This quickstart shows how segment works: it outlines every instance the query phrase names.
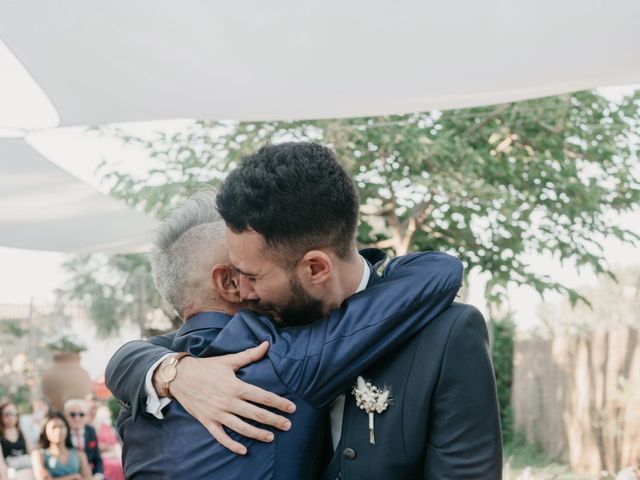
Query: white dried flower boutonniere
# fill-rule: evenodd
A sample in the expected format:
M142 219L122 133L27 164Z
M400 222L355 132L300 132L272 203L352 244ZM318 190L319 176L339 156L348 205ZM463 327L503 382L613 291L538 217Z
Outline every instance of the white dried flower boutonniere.
M385 387L381 389L367 381L363 377L359 376L352 392L355 397L357 406L368 414L369 420L369 440L371 444L375 445L374 416L376 413L381 414L387 409L392 402L389 389Z

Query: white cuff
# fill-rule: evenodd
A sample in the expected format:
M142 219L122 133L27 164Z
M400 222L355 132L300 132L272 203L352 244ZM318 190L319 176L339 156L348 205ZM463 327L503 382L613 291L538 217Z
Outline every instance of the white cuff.
M163 419L162 409L171 402L171 399L164 397L160 398L153 387L153 375L158 366L167 358L175 354L171 353L163 356L151 366L146 375L145 379L146 405L145 411L159 419Z

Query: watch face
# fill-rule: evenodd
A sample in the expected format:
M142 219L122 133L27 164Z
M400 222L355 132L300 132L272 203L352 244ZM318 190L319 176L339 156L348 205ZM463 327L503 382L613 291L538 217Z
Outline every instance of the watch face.
M165 365L162 369L161 371L164 383L165 382L169 382L175 379L175 378L177 374L177 370L175 365Z

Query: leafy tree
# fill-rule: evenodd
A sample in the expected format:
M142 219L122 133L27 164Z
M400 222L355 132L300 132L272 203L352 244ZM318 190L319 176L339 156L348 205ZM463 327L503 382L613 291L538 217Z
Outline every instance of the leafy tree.
M628 267L615 272L616 281L608 277L599 279L596 285L584 287L579 287L578 291L590 300L590 305L580 304L574 307L565 300L543 303L540 308L539 315L543 324L532 332L535 336L550 337L558 335L569 335L578 336L588 334L593 331L625 328L640 329L640 313L638 309L638 304L640 300L640 270L636 267Z
M29 333L28 329L24 327L22 319L3 319L2 325L0 327L1 332L14 337L19 338L23 337Z
M287 122L195 122L176 134L158 133L149 138L137 137L115 127L102 128L101 132L144 147L160 166L141 179L103 167L106 179L113 185L112 194L161 217L200 187L217 185L242 157L266 143L293 140L311 140L330 145L357 182L361 203L361 222L358 233L360 244L386 248L394 255L417 249L449 250L458 254L465 263L467 275L473 269L491 274L485 292L490 305L499 305L505 298L507 284L530 285L542 294L550 290L565 293L574 304L581 297L577 292L532 271L527 259L531 253L549 252L559 260L590 266L598 273L608 272L600 243L607 236L635 243L640 237L631 231L620 228L610 221L611 213L629 211L637 207L640 200L637 153L640 100L639 92L615 104L595 92L590 91L488 107L364 118ZM115 299L99 291L98 299Z
M107 406L109 410L110 414L111 422L112 426L115 428L116 424L116 420L118 417L122 406L118 400L114 397L110 397L107 401Z
M91 317L95 323L99 334L108 335L116 333L123 324L138 325L143 336L151 336L169 328L179 326L179 321L169 305L165 303L155 288L151 275L149 262L143 254L115 255L83 254L70 257L63 266L71 275L66 287L59 292L70 300L78 302L87 306Z
M504 443L510 443L513 439L513 413L511 401L513 370L513 358L516 329L512 319L508 316L493 323L493 336L494 340L492 348L492 358L496 380L496 386L498 401L500 412L500 417Z

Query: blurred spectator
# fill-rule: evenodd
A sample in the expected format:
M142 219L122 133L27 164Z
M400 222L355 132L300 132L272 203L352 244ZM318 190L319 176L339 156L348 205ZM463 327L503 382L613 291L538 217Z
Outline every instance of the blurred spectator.
M121 458L121 444L115 432L109 408L98 400L95 396L90 395L86 397L87 407L87 424L93 426L97 433L99 447L103 463L104 474L105 480L124 480L124 475Z
M64 415L60 413L53 413L45 420L39 443L40 448L34 451L31 456L35 480L49 480L53 478L63 478L67 480L91 480L91 472L87 458L84 452L80 451L72 445L69 426Z
M5 461L3 456L0 456L0 480L7 480L7 469Z
M87 412L86 419L86 424L94 426L97 431L97 426L95 425L95 421L96 415L100 405L99 400L92 394L88 394L85 399Z
M27 440L31 445L35 445L39 440L40 435L45 418L49 415L51 408L50 404L47 398L43 396L33 398L31 405L32 411L30 415L22 415L20 419L20 426Z
M7 477L13 479L28 480L34 478L31 474L31 462L29 456L31 449L31 444L25 437L19 426L20 417L16 405L11 402L7 402L0 405L0 442L4 459L7 467Z
M83 451L86 455L93 474L100 474L101 477L104 473L102 457L100 453L96 431L92 426L86 424L87 414L87 406L85 401L81 399L70 399L65 402L64 407L64 412L70 428L70 434L73 445L79 450Z

